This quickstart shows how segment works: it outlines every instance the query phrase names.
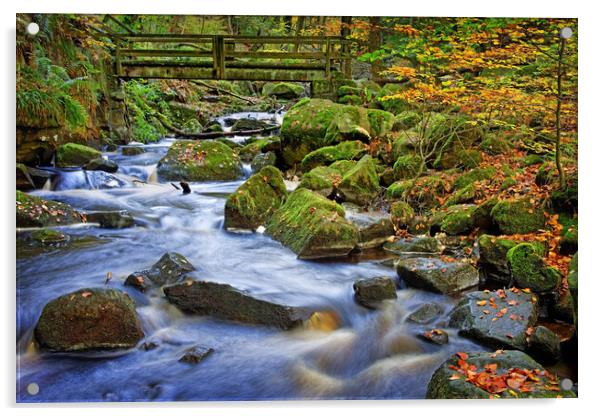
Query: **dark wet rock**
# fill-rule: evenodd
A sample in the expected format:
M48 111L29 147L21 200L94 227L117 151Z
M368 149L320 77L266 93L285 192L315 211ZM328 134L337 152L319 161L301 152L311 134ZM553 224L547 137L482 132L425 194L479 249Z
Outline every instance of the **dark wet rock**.
M479 262L479 266L483 268L487 275L487 279L493 282L505 285L511 284L511 275L507 259L507 254L510 249L518 244L514 241L509 239L501 238L484 234L478 238Z
M142 329L135 310L135 304L127 294L113 289L82 289L77 291L64 295L46 304L35 328L35 338L42 348L54 351L83 351L87 350L129 348L134 347L144 336Z
M270 126L270 124L260 120L249 118L244 118L236 121L232 127L230 131L243 131L258 130L266 128Z
M367 146L360 141L345 141L333 146L326 146L308 153L303 159L301 163L301 168L305 173L318 166L327 166L339 160L360 160L367 152Z
M43 227L57 225L64 225L85 222L81 214L67 204L43 199L20 191L16 191L16 221L17 227Z
M270 166L264 168L259 172L253 175L234 192L227 198L225 206L225 214L224 227L228 230L244 229L249 230L254 230L265 222L273 213L277 209L281 206L287 195L286 188L280 171L274 167Z
M523 243L517 245L508 251L507 258L512 277L516 285L522 288L528 288L538 293L545 292L549 292L555 290L558 286L562 277L560 272L555 268L547 265L540 255L536 246L529 243Z
M423 332L418 334L418 337L428 342L439 345L443 345L449 343L449 335L444 331L440 329L436 328L431 330Z
M163 255L158 262L153 265L150 269L135 272L128 276L124 284L128 286L132 286L143 292L154 286L159 286L176 283L188 273L196 269L183 255L173 252L168 252Z
M401 259L397 264L397 272L400 278L409 286L432 291L438 293L449 294L461 291L478 285L479 281L479 275L477 269L467 262L452 260L447 261L437 258L410 258L406 259Z
M26 165L17 162L16 167L16 189L23 191L27 191L35 189L36 187L32 178Z
M533 295L517 290L499 290L494 292L484 291L478 291L467 294L458 304L450 314L450 327L459 328L459 334L495 348L505 348L527 350L527 329L535 324L538 316L537 299Z
M285 203L272 215L267 224L266 231L271 237L287 246L296 253L300 259L346 256L354 249L358 241L358 232L356 227L345 219L345 211L339 204L307 189L298 189L289 195Z
M253 172L258 172L263 168L269 166L275 166L276 164L277 158L275 153L270 151L271 152L261 153L254 157L251 163L251 168Z
M149 341L145 342L140 345L140 349L146 351L150 351L158 348L159 347L159 343L154 341Z
M407 317L407 321L418 324L426 324L430 323L443 313L444 309L439 305L435 303L427 303L422 305Z
M386 276L380 277L368 278L356 280L353 285L353 289L355 294L355 300L361 305L370 308L375 308L378 304L384 300L397 298L395 282L392 278Z
M572 293L569 291L565 291L560 293L556 292L553 293L548 300L548 313L549 317L555 320L572 324L576 323L576 305Z
M111 160L102 158L97 158L91 160L84 165L84 170L98 170L110 173L115 173L118 169L117 163Z
M342 196L345 201L355 203L364 206L370 204L378 194L380 190L379 178L376 172L373 160L368 154L355 164L350 170L345 173L337 187L338 193Z
M264 84L262 90L262 95L275 97L281 99L293 99L301 97L304 93L304 89L303 85L286 82L272 83L271 82Z
M512 201L499 201L491 211L491 215L494 222L499 228L502 233L507 235L518 234L525 234L536 231L543 228L545 224L545 217L542 207L536 207L528 198Z
M132 227L135 223L133 216L128 212L124 210L119 211L108 211L90 212L86 214L87 221L94 223L99 223L101 228L119 229L124 228Z
M56 166L60 167L79 166L84 165L94 159L101 158L101 153L97 150L84 145L72 143L66 143L58 148L56 152Z
M285 329L289 329L300 325L310 317L311 313L303 308L286 306L259 299L252 296L227 284L223 284L204 281L188 281L172 286L168 286L163 289L168 301L183 311L200 315L209 315L217 318L249 324L265 325Z
M160 177L169 180L200 181L225 180L233 180L243 176L242 165L236 151L221 142L210 140L197 141L191 140L177 140L170 148L166 156L159 161L157 171Z
M146 150L141 146L125 146L123 147L122 148L122 154L125 156L134 156L139 155L146 152Z
M409 253L441 253L441 247L437 239L433 237L419 237L407 237L394 242L386 242L383 247L386 251L401 255Z
M495 365L494 375L501 377L508 374L513 369L526 370L533 373L537 377L538 381L529 384L532 388L524 393L519 389L512 389L504 383L503 388L496 394L503 398L555 398L559 395L565 397L576 397L575 393L570 390L566 391L559 389L557 377L549 373L538 363L526 354L519 351L503 351L494 353L488 352L469 352L463 361L469 366L475 366L474 373L481 373L486 372L486 366ZM466 380L465 375L457 370L462 366L459 355L454 354L439 367L432 376L427 388L426 399L488 399L492 397L491 393Z
M569 272L567 277L569 289L575 301L575 305L577 304L578 290L578 253L575 253L571 260L569 267Z
M187 350L179 360L179 362L190 364L197 364L207 358L210 354L215 351L211 348L203 346L196 346Z
M37 242L45 245L49 245L61 243L67 241L68 237L60 231L49 229L44 229L40 230L37 230L31 233L30 238Z
M570 255L575 254L578 250L578 231L577 224L569 226L563 234L562 238L559 244L559 250L560 254L566 255Z
M544 363L550 363L559 360L561 355L561 344L559 336L551 330L543 326L536 326L527 339L528 349L528 353L536 359Z

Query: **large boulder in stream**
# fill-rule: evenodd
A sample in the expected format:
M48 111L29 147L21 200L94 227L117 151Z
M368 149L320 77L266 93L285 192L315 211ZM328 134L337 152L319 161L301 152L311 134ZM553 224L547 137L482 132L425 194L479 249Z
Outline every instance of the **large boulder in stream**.
M285 185L280 171L274 167L268 166L252 176L227 198L225 206L225 216L224 227L228 230L243 229L254 230L261 225L271 216L274 211L280 207L287 194Z
M459 328L459 334L495 348L504 348L526 350L528 345L529 327L533 326L538 319L537 297L516 288L507 290L487 291L477 291L467 294L458 304L451 313L449 325L455 328Z
M358 232L356 227L345 219L345 211L339 204L307 189L296 189L290 194L286 202L275 212L267 223L266 232L276 240L282 243L298 254L299 259L309 259L344 256L348 255L358 242Z
M184 312L202 315L209 315L217 318L249 324L272 326L283 329L289 329L300 325L312 316L310 311L301 308L286 306L259 299L250 295L227 284L204 281L194 281L190 280L179 284L168 286L163 289L168 301Z
M366 155L349 170L343 176L337 187L338 192L345 201L364 206L369 204L373 201L380 191L379 177L377 176L375 165L371 156Z
M127 211L123 210L117 211L106 211L90 212L86 214L87 222L98 223L101 228L118 229L132 227L135 223L134 217Z
M334 196L335 191L343 176L351 169L355 166L356 162L346 160L342 160L333 163L329 166L319 166L304 174L297 188L306 188L316 192L323 196L328 197Z
M234 180L239 178L243 175L242 165L238 156L234 149L218 141L210 140L197 141L191 140L177 140L170 148L166 155L159 161L157 171L161 178L169 180L200 181L225 180Z
M452 294L478 285L479 281L479 277L478 270L468 262L455 260L446 258L429 258L419 257L417 258L408 258L399 260L397 264L397 272L400 278L409 286L444 294Z
M305 173L318 166L326 166L340 160L357 160L364 156L367 152L367 146L360 141L346 141L333 146L326 146L309 153L304 157L301 163L301 168Z
M381 137L391 130L394 120L393 114L384 111L334 103L330 100L305 98L301 100L290 109L285 115L281 129L282 139L282 156L284 163L288 166L292 166L301 162L304 156L314 150L339 143L346 140L360 140L366 143L375 137Z
M525 243L521 243L510 249L507 254L507 258L512 277L516 285L522 288L528 288L538 293L551 292L557 288L561 281L562 275L558 269L547 265L542 257L540 256L541 252L535 244Z
M84 216L67 204L43 199L20 191L16 191L16 223L17 227L42 227L62 225L85 222Z
M59 167L82 166L94 159L101 158L101 152L93 148L84 145L73 143L66 143L58 148L56 152L56 166Z
M353 287L355 299L359 304L368 308L374 308L381 302L388 299L397 299L395 280L387 276L382 277L378 277L359 279L354 282Z
M195 270L195 267L181 254L174 252L168 252L163 255L151 268L135 272L127 277L124 284L127 286L132 286L142 292L152 287L176 283L188 273Z
M494 397L507 398L540 398L577 397L572 390L560 390L558 378L546 370L538 363L526 354L519 351L498 351L493 353L489 352L459 352L453 355L436 370L428 385L426 399L489 399Z
M35 329L35 338L42 348L59 352L107 349L132 348L145 336L142 329L135 310L135 304L127 294L113 289L83 289L64 295L48 303L44 308Z

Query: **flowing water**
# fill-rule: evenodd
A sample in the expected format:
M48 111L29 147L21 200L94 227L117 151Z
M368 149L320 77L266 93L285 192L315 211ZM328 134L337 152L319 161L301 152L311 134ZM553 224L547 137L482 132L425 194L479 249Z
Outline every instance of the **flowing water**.
M38 196L68 203L81 210L128 210L136 219L136 227L117 230L102 229L92 225L59 228L72 238L68 245L43 249L33 248L23 241L26 230L18 233L17 286L17 352L18 356L17 393L18 401L134 401L311 399L315 398L368 399L423 398L432 372L454 352L484 349L449 330L450 343L441 347L421 341L415 335L434 326L424 327L406 322L407 315L426 302L437 302L449 311L457 300L409 288L398 289L398 299L384 304L380 310L368 310L354 303L352 282L361 277L390 276L397 279L394 268L379 260L313 262L298 260L293 252L262 234L234 234L223 231L224 199L244 181L191 183L192 194L184 195L169 184L156 181L155 166L174 141L168 138L157 144L145 145L145 153L135 156L122 156L120 150L103 154L120 165L118 173L59 170L50 190L33 192ZM340 318L339 329L328 331L307 327L290 331L226 322L209 317L184 315L158 294L146 296L122 284L129 273L152 266L167 250L183 254L196 268L194 278L231 284L261 298L285 304L335 312ZM89 354L52 354L35 350L32 340L33 329L45 303L59 296L86 287L105 287L106 272L113 272L108 287L127 291L135 301L146 337L143 342L158 342L158 348L146 351L142 347L126 351ZM216 350L197 366L178 362L184 351L199 344ZM39 385L39 393L30 396L26 387L32 383Z

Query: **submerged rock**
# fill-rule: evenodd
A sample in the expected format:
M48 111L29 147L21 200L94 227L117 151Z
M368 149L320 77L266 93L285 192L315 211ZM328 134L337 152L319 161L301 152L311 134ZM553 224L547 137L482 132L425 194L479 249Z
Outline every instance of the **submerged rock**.
M275 212L267 223L266 232L276 240L282 243L298 254L299 259L311 259L329 257L346 256L356 245L358 241L358 231L354 225L345 220L345 211L339 204L307 189L298 189L290 194L286 202Z
M469 263L461 261L451 260L447 261L437 258L410 258L406 259L401 259L397 264L397 272L400 278L409 286L432 291L438 293L449 294L461 291L478 285L479 281L478 271Z
M533 244L525 243L517 245L508 251L507 258L512 277L517 286L524 288L528 288L536 292L550 292L557 288L560 283L562 276L560 272L555 268L547 265L543 259L539 254L537 248Z
M518 289L510 290L499 290L494 292L486 291L478 291L467 294L458 304L451 313L449 325L455 328L459 328L459 334L483 343L494 348L506 348L526 350L527 346L527 329L534 325L538 317L537 298Z
M385 276L383 277L378 277L361 279L354 281L353 288L355 295L355 300L361 305L370 308L375 308L381 301L388 299L397 299L395 282L392 278Z
M149 269L135 272L128 276L124 284L128 286L132 286L142 292L154 286L161 286L167 284L172 284L178 282L187 273L195 270L195 268L185 257L178 253L172 252L167 252Z
M242 165L238 156L234 150L221 142L210 140L197 141L191 140L177 140L170 148L166 156L162 158L158 164L157 171L160 177L169 180L201 181L222 180L233 180L243 176Z
M55 225L66 225L76 223L85 222L84 217L68 204L47 200L18 191L16 191L16 223L17 227L45 227Z
M94 159L101 158L101 153L97 150L84 145L72 143L66 143L58 148L56 152L56 166L59 167L82 166Z
M547 372L540 364L524 353L519 351L500 351L495 353L487 352L474 352L454 354L439 367L432 376L427 388L426 399L488 399L495 395L504 398L540 398L575 397L574 392L560 389L557 377ZM467 377L467 368L471 373L471 378Z
M38 230L33 232L30 236L31 239L42 244L47 245L55 244L60 243L66 241L68 237L64 234L56 230L48 229Z
M142 154L146 152L146 150L141 146L125 146L123 147L122 148L122 155L127 156L134 156Z
M210 354L214 352L212 348L201 346L195 346L185 351L184 355L177 361L190 364L197 364L207 358Z
M300 325L310 317L311 313L303 308L285 306L256 298L227 284L203 281L189 281L171 286L167 286L163 289L168 301L183 311L196 314L213 316L217 318L245 323L272 326L284 329L289 329Z
M440 329L436 328L431 330L423 332L417 335L419 338L423 339L428 342L439 345L443 345L449 343L449 335L444 331Z
M102 349L130 348L135 346L144 336L132 299L125 293L112 289L83 289L64 295L48 303L44 308L35 329L35 338L41 347L53 351L80 351Z
M101 157L101 158L92 159L84 165L84 170L98 170L110 173L115 173L118 169L117 163L109 159L105 159Z
M91 212L86 214L87 220L89 222L99 223L102 228L118 229L131 227L135 224L133 216L128 212L124 210L119 211L113 211Z
M254 230L261 225L271 216L274 211L280 207L286 197L286 188L280 171L274 167L269 166L264 168L259 172L253 175L234 192L227 198L225 206L225 217L224 226L227 230L238 229L243 229Z
M427 324L435 320L439 316L443 313L444 309L440 305L433 303L427 303L422 305L416 310L407 317L407 321L412 322L418 324Z

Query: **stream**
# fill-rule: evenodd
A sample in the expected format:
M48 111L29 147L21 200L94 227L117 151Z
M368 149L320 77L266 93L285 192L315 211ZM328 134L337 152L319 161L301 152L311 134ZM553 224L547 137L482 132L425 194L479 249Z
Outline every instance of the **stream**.
M111 230L89 225L58 227L72 238L66 246L34 248L23 237L28 231L17 233L17 400L23 402L228 400L349 399L423 399L432 372L455 351L485 350L448 328L449 344L438 346L421 340L415 335L444 321L425 326L405 322L408 315L425 302L437 302L448 312L458 299L399 286L397 300L386 302L379 310L369 310L354 302L352 283L362 277L390 276L398 280L395 270L378 256L350 260L300 261L293 252L262 233L234 234L223 230L224 199L245 181L191 183L192 194L184 195L170 184L156 181L156 166L174 140L167 138L155 144L144 145L146 152L135 156L123 156L120 149L102 154L118 163L119 171L113 175L97 171L57 169L58 176L48 189L32 192L39 197L65 202L81 210L128 210L136 219L135 227ZM239 324L209 317L183 314L159 295L148 296L122 284L131 272L150 267L168 250L183 254L196 268L193 278L231 284L260 298L285 304L335 312L341 320L337 330L327 331L306 327L289 331ZM78 354L60 354L37 351L32 340L33 329L45 303L59 296L86 287L109 287L126 291L135 300L147 341L159 343L156 349L135 348L127 351ZM178 361L184 351L197 344L215 349L213 353L196 366ZM271 118L275 115L263 113L239 113L227 117ZM39 392L33 396L26 391L31 382L39 385ZM111 272L113 279L105 285L106 273ZM229 139L240 143L246 138L235 136Z

